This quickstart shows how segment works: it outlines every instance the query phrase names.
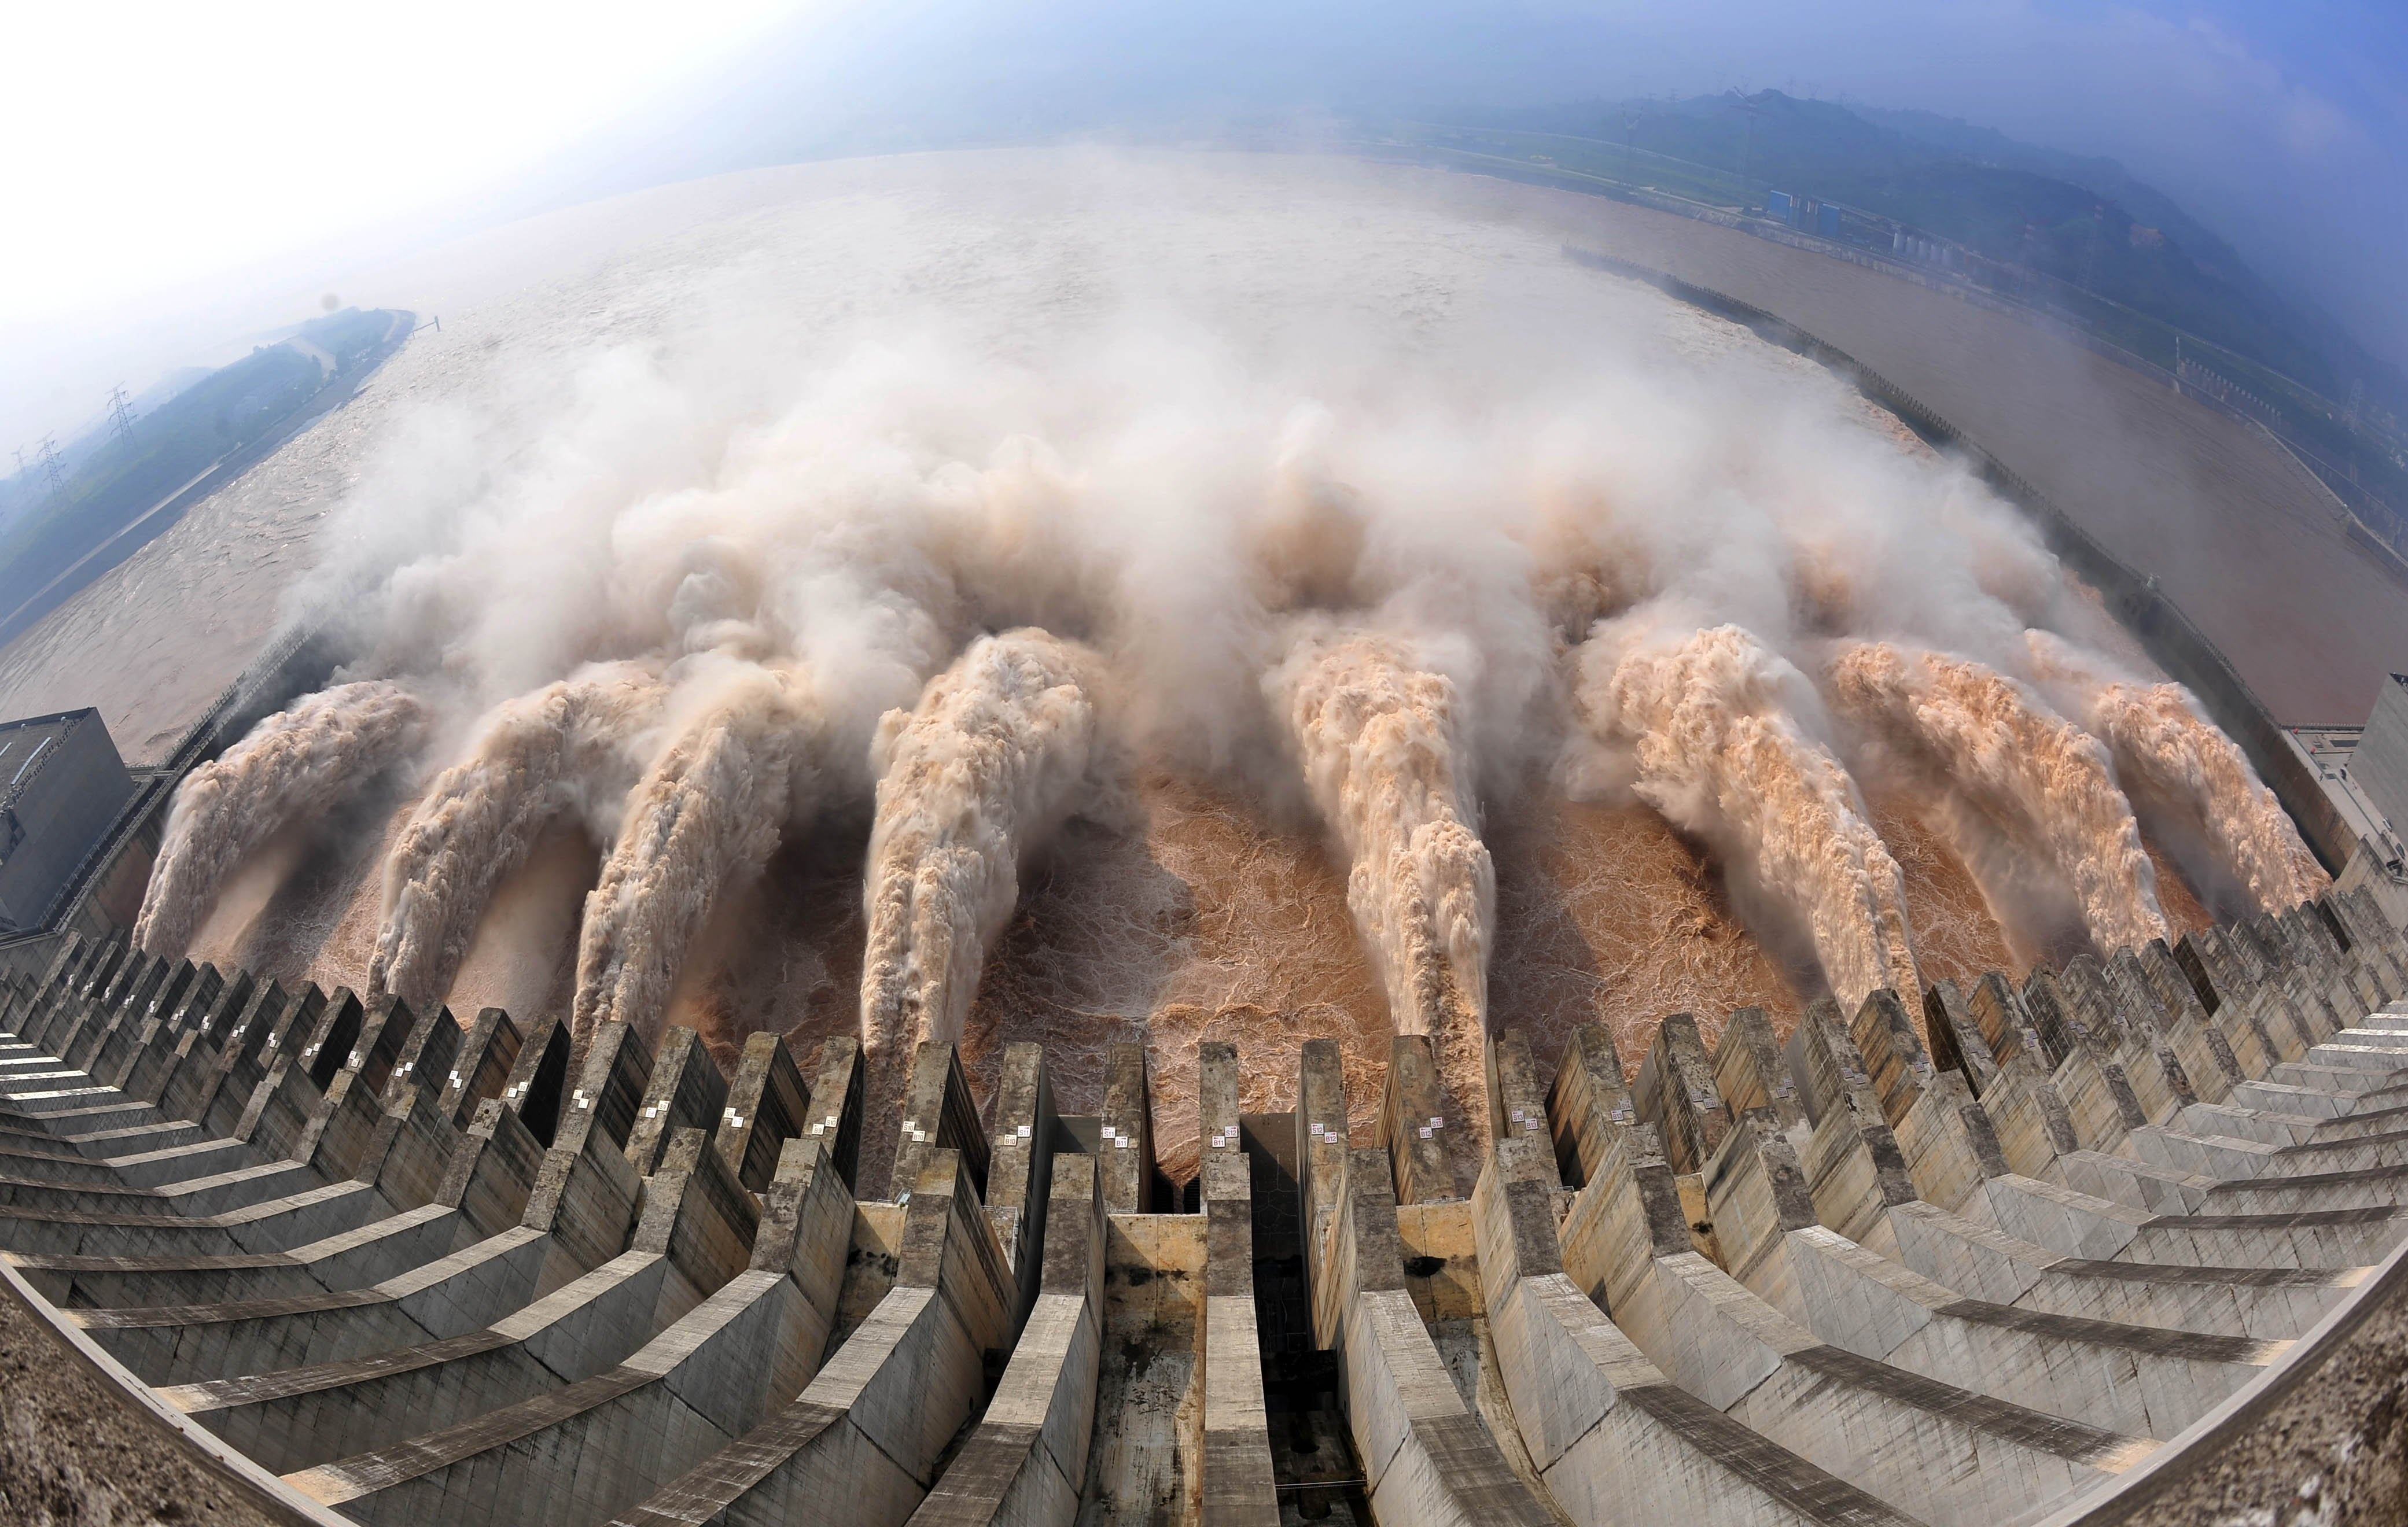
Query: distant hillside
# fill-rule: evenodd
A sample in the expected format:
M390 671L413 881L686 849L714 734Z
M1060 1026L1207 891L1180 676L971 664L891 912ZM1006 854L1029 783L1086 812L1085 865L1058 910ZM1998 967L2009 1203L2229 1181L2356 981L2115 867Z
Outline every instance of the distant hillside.
M2240 272L2252 280L2239 256L2220 238L2195 221L2172 199L2134 177L2118 161L2100 156L2084 156L2023 144L1996 130L1924 111L1882 109L1859 106L1848 108L1862 119L1973 163L2028 172L2067 181L2114 201L2138 220L2164 230L2202 264Z
M2348 400L2355 386L2392 415L2408 415L2408 376L2367 353L2330 316L2287 299L2254 273L2227 244L2115 162L2032 148L1993 131L1924 112L1858 110L1770 91L1748 97L1702 97L1681 101L1596 102L1502 113L1494 125L1589 139L1602 150L1626 147L1635 164L1657 154L1724 171L1755 206L1770 188L1863 208L1954 241L1987 259L2062 282L2226 348L2331 400ZM2131 346L2145 354L2160 346L2143 335Z
M194 379L179 375L176 387L144 393L164 400L136 416L126 438L106 426L82 437L63 457L64 479L54 491L36 469L11 481L15 506L0 527L0 641L7 638L173 521L173 511L127 534L138 521L210 477L240 469L332 396L337 397L408 335L412 315L393 311L347 309L299 326L290 340L255 349L251 355Z
M210 366L176 367L129 401L132 410L138 415L153 411L193 386L208 378L212 373Z

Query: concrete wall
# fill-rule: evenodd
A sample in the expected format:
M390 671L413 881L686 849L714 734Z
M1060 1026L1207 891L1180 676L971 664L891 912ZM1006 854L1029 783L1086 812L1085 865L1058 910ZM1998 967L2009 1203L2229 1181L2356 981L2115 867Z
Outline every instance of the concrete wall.
M2377 1319L2407 1288L2408 941L2361 895L2130 954L1925 996L1950 1034L1935 1059L1902 1002L1879 992L1851 1016L1820 1002L1785 1050L1756 1014L1738 1014L1714 1043L1680 1025L1633 1099L1609 1034L1584 1028L1549 1086L1514 1034L1489 1041L1494 1128L1468 1197L1412 1138L1355 1146L1336 1047L1305 1046L1291 1115L1240 1116L1236 1051L1203 1047L1201 1213L1112 1209L1109 1194L1151 1174L1143 1050L1115 1050L1112 1138L1132 1170L1104 1171L1099 1120L1054 1116L1039 1051L1021 1047L990 1119L972 1105L892 1202L857 1202L837 1167L882 1120L853 1108L860 1057L838 1045L739 1145L690 1033L652 1047L609 1024L575 1056L555 1026L487 1066L500 1025L173 967L110 941L56 939L42 965L0 971L0 1263L17 1298L228 1497L286 1520L449 1522L1269 1524L1293 1502L1397 1523L1798 1524L2164 1520L2181 1503L2295 1499L2300 1461L2369 1491L2400 1476L2408 1430L2382 1420L2408 1355ZM2343 1434L2267 1453L2269 1425L2331 1375L2352 1409ZM959 1058L930 1045L911 1068L945 1092ZM1302 1393L1342 1423L1305 1442ZM737 1170L756 1144L778 1163L757 1187ZM1407 1092L1429 1040L1397 1046ZM2273 1022L2286 1042L2216 1046ZM2175 1087L2186 1063L2222 1090Z
M2408 686L2392 675L2381 687L2360 739L2347 764L2350 778L2399 832L2408 829Z

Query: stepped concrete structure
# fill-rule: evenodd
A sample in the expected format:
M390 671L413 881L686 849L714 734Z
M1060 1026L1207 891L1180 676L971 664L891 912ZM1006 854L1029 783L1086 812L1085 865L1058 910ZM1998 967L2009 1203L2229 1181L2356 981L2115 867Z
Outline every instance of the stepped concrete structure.
M862 1056L849 1038L803 1058L757 1035L727 1076L690 1031L570 1033L490 1008L469 1019L146 957L122 942L64 935L0 981L0 1281L184 1462L270 1521L378 1524L1033 1523L2101 1523L2136 1520L2302 1383L2408 1272L2408 944L2360 892L2103 960L1812 1009L1784 1043L1752 1008L1708 1031L1675 1014L1639 1057L1586 1028L1548 1075L1511 1031L1488 1043L1488 1119L1449 1117L1426 1037L1397 1039L1374 1135L1355 1133L1337 1048L1304 1046L1289 1114L1240 1113L1237 1049L1201 1047L1198 1177L1174 1185L1158 1169L1143 1049L1111 1050L1100 1116L1062 1115L1039 1046L1012 1047L983 1109L948 1046L914 1058L887 1183L864 1181ZM1451 1167L1450 1132L1479 1139L1468 1197Z

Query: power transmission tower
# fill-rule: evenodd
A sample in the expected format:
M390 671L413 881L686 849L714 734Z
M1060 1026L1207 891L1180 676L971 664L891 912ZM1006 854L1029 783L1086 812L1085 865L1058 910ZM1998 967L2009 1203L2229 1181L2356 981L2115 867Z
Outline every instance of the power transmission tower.
M54 493L64 488L64 475L53 435L46 433L37 443L36 447L50 491Z
M130 450L133 445L133 416L123 388L121 384L112 387L108 395L109 417L113 430L121 442Z
M1742 200L1745 195L1753 163L1753 143L1757 119L1765 112L1765 106L1734 88L1727 93L1738 110L1743 114L1743 136L1740 173Z

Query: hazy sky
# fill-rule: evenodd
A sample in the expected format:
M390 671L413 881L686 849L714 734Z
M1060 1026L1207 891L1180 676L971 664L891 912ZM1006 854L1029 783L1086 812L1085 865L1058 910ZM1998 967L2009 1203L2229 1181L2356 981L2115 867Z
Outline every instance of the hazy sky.
M231 0L207 5L136 3L130 5L53 4L12 7L0 126L13 232L0 242L0 325L56 318L234 269L380 221L394 210L429 207L518 170L608 121L637 97L708 63L793 7L792 0L680 0L674 7L613 0L527 5L511 0L414 0L408 6L296 0Z
M674 6L516 0L93 6L36 3L11 14L9 87L0 93L0 159L12 215L0 248L0 439L44 411L84 417L93 367L202 341L200 311L326 270L357 269L365 253L599 191L867 144L1025 136L1243 109L1419 107L1764 87L1945 112L2055 148L2113 155L2182 201L2279 283L2321 300L2392 359L2408 363L2408 307L2397 275L2408 210L2408 3L2357 0L1890 0L1428 4L931 0L682 0Z
M819 13L780 29L711 86L716 111L689 109L636 119L675 129L614 136L613 152L640 160L696 142L813 144L813 126L938 124L1003 133L1189 113L1207 107L1442 107L1771 88L1957 116L2051 148L2114 157L2179 199L2279 283L2324 301L2397 362L2408 363L2408 311L2396 273L2408 231L2408 0L1493 0L1477 6L1417 0L1223 0L1168 5L1092 0L885 0L868 22Z

